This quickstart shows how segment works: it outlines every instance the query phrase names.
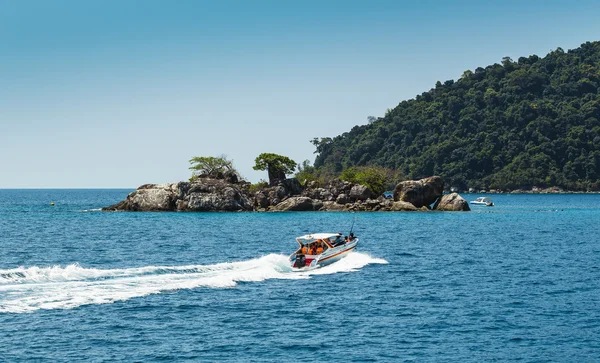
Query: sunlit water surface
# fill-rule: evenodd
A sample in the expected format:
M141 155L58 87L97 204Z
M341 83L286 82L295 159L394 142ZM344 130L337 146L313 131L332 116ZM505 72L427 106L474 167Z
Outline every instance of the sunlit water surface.
M123 199L129 190L0 190L0 361L128 361L329 362L404 361L597 361L600 357L600 243L600 195L492 195L495 207L473 207L473 212L275 213L104 213L97 209ZM352 229L361 239L358 251L332 265L309 272L292 272L287 263L287 255L297 247L293 237L311 232L348 232ZM470 201L480 195L463 195Z

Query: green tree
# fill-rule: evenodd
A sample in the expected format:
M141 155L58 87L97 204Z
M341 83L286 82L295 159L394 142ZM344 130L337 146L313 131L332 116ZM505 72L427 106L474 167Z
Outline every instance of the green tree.
M227 159L226 155L222 155L217 157L200 157L196 156L189 160L189 163L193 165L188 168L192 171L192 178L203 177L221 177L225 174L229 172L237 173L233 166L232 161Z
M350 130L332 138L313 139L316 156L314 163L318 176L336 176L351 167L379 166L402 171L408 178L417 179L433 175L441 175L449 187L470 188L497 188L504 189L557 186L570 190L596 190L600 184L600 157L597 153L600 147L600 41L583 43L579 48L566 51L559 48L542 58L535 55L519 58L517 63L507 56L495 64L466 71L458 81L437 82L433 88L399 104L372 123L354 126Z
M310 165L310 160L305 160L302 164L298 164L297 169L299 170L295 175L296 178L300 183L305 184L309 182L318 180L318 175L315 167Z
M286 174L290 174L296 169L296 162L288 157L272 153L261 153L255 160L254 170L268 170L269 184L272 186L277 184L278 182L286 179Z

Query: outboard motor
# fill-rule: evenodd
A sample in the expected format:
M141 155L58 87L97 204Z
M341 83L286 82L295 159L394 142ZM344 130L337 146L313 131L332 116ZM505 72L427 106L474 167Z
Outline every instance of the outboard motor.
M305 255L301 254L296 256L296 261L295 265L298 269L299 268L305 267L306 263L306 260Z

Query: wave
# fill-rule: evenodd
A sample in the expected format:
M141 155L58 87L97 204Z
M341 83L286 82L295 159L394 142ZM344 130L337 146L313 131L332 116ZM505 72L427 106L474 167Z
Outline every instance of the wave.
M364 253L353 252L336 263L310 271L294 272L288 264L287 256L275 254L271 254L247 261L221 263L210 265L168 266L152 266L123 269L104 269L84 268L77 264L65 266L17 268L9 270L0 270L0 313L24 313L44 309L68 309L90 304L106 304L169 291L202 287L211 288L231 288L236 286L238 282L256 282L271 279L304 279L314 275L321 275L355 271L369 264L388 264L384 259L376 258Z

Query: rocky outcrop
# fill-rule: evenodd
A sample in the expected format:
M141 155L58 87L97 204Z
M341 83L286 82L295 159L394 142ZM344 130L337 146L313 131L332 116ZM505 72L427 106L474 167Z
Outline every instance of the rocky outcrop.
M240 188L239 184L232 184L223 180L213 179L205 179L202 183L198 183L191 186L187 194L182 196L180 205L183 209L178 208L177 210L184 211L249 211L253 210L253 202L248 193Z
M231 176L225 176L221 178L200 177L192 181L166 184L146 184L129 194L125 200L102 209L106 211L277 211L407 211L429 210L431 204L438 200L433 209L438 210L470 210L465 200L455 193L442 197L444 182L440 177L431 177L416 181L405 181L398 184L394 192L394 201L376 195L366 186L335 179L322 186L312 182L304 187L294 178L281 181L277 185L261 189L252 195L249 191L249 183L241 182Z
M242 184L233 184L225 179L200 178L193 182L184 182L165 184L146 184L129 194L125 200L109 207L102 209L106 211L115 211L120 210L129 211L253 211L253 204L252 200L244 189Z
M369 199L373 194L373 192L366 186L356 184L358 185L355 185L351 188L349 196L351 200L355 201L359 200L361 201L365 201Z
M292 196L297 196L301 194L303 190L302 187L296 178L291 178L280 182L274 186L265 188L255 193L254 198L254 206L256 210L266 210L270 207L275 206Z
M412 204L405 202L396 202L382 198L376 199L368 199L364 201L357 201L353 203L340 204L336 202L328 201L323 202L323 205L320 210L323 211L417 211L418 209Z
M296 197L291 197L271 208L268 210L277 211L317 211L321 209L323 205L323 202L319 200L314 200L307 197L298 196Z
M340 204L334 201L324 201L322 206L320 210L323 211L343 211L347 210L346 207L351 205L349 204Z
M394 193L394 201L401 201L408 202L414 205L415 207L420 208L424 206L428 207L435 202L438 198L442 197L444 188L444 182L442 178L438 176L434 176L418 180L412 180L400 182L395 188Z
M359 201L365 201L368 199L374 199L378 197L366 186L352 183L338 179L333 179L324 186L319 188L315 182L309 183L309 184L302 193L302 196L306 196L315 199L319 199L325 201L335 201L340 204L353 203Z
M182 189L185 189L185 183L181 183L161 184L146 184L141 186L135 191L129 194L126 200L109 207L104 208L104 210L146 211L166 211L175 210L178 196L181 195Z
M436 202L433 208L434 210L445 211L471 211L468 202L457 193L452 193L443 196Z
M394 201L396 202L392 202L389 208L390 211L417 211L417 208L412 204L407 202L399 201Z

